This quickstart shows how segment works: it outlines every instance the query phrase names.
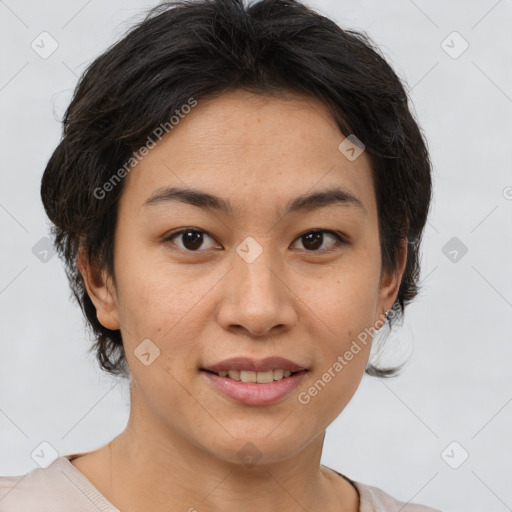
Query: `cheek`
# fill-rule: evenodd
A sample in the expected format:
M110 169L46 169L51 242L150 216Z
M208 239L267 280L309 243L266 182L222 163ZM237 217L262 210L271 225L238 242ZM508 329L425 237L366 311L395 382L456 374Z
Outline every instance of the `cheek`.
M316 352L317 356L314 371L309 374L297 394L297 399L299 411L311 418L317 418L316 423L317 427L324 426L331 423L343 411L354 395L362 379L367 362L371 345L370 338L365 344L352 335L350 328L340 323L336 335L331 333L330 338L320 339Z
M163 349L172 344L172 350L178 350L182 347L189 347L200 338L200 328L204 320L206 300L209 292L219 284L219 274L210 272L199 273L197 266L172 264L164 256L140 252L138 257L134 252L121 261L116 272L119 292L118 301L119 312L125 343L133 345L148 337ZM173 340L180 340L180 347L177 347Z
M335 268L331 270L329 274L304 288L301 297L304 303L312 309L324 326L327 337L335 337L340 341L351 336L356 336L373 322L374 315L378 300L378 290L379 278L378 271L372 259L354 258L349 263L348 258Z
M181 283L179 279L165 279L156 273L143 279L138 279L133 276L129 277L128 281L124 281L123 291L119 303L120 307L121 325L130 333L145 337L161 337L172 330L182 329L181 322L189 324L190 320L186 320L189 313L193 310L194 306L202 295L201 290L201 285L196 282Z
M368 360L372 340L371 335L377 300L378 275L375 271L372 260L361 258L357 264L341 267L327 279L322 279L305 289L300 299L316 314L307 313L307 307L304 312L305 318L309 318L313 324L309 326L312 338L316 340L316 353L318 364L313 379L308 380L307 386L311 386L314 379L321 380L311 392L321 394L331 407L335 403L342 407L346 404L359 384Z

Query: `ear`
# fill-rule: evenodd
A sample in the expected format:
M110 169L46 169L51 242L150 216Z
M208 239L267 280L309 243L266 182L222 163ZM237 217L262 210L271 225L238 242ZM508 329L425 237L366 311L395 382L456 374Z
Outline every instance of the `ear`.
M404 238L401 243L400 254L398 268L393 272L386 272L382 274L380 285L378 306L376 314L375 324L379 323L383 325L383 322L385 318L384 314L392 307L396 300L407 262L407 238Z
M116 330L120 328L116 294L111 278L105 270L98 270L95 265L90 262L84 250L80 250L77 262L78 268L84 280L87 292L96 309L98 321L106 328L112 330Z

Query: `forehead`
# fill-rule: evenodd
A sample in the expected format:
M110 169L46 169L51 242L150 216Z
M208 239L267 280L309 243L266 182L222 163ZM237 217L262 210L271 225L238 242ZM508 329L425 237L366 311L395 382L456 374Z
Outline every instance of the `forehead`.
M277 200L289 204L289 199L309 192L340 186L350 194L358 198L367 212L371 214L375 204L370 158L364 153L351 162L337 147L345 138L326 106L317 99L289 94L286 98L258 95L244 91L234 91L213 99L200 101L188 114L182 115L171 131L160 140L127 176L121 200L140 207L158 190L168 186L201 190L227 199L235 214L255 205Z

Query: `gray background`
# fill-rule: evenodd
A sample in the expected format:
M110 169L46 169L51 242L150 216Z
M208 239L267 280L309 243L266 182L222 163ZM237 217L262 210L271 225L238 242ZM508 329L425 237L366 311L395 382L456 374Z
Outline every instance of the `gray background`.
M512 1L359 1L313 0L308 3L343 26L363 29L377 42L398 73L408 84L416 115L426 134L435 168L434 204L425 235L422 256L422 293L408 309L404 326L388 339L386 360L398 362L410 354L408 366L400 377L386 381L365 376L357 393L340 417L329 427L322 462L359 481L379 487L401 500L424 503L446 511L512 511L512 379L510 369L512 348L509 324L512 311L512 274L509 267L512 250L512 174L511 170L512 62ZM92 450L109 441L123 429L128 416L128 386L100 373L91 355L86 354L89 343L78 306L73 304L60 260L43 250L48 227L39 196L40 179L46 163L60 136L59 122L81 71L156 2L83 0L45 2L0 0L1 67L0 74L1 137L0 236L0 475L22 474L37 466L30 454L45 440L60 454ZM43 30L59 43L56 51L44 59L31 46L32 40L49 51L52 42Z

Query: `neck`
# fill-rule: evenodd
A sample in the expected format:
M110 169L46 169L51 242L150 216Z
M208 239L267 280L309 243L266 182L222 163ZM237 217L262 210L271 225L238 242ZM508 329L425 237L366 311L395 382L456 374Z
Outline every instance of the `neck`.
M181 510L191 512L238 512L242 509L246 512L279 512L305 510L323 510L327 512L357 512L359 505L359 499L356 491L349 482L320 464L325 430L308 444L291 456L276 453L271 457L263 457L253 463L245 456L237 460L222 457L222 446L215 446L215 437L201 445L188 439L186 433L173 431L158 421L146 409L142 415L140 409L133 404L127 428L102 450L102 464L106 471L97 479L102 483L96 486L116 507L125 512L167 512L171 510ZM244 455L251 455L249 447Z

